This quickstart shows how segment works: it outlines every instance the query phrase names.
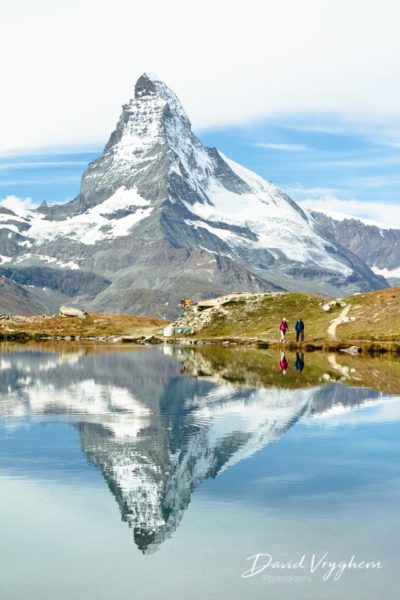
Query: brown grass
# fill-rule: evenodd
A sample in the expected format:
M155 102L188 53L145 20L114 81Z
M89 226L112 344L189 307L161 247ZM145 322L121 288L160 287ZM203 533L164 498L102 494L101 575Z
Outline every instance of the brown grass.
M89 313L84 320L74 317L48 316L22 317L15 317L10 321L4 321L0 323L0 334L26 333L30 336L59 336L64 337L69 336L74 337L78 336L82 338L93 337L150 336L159 334L167 322L156 318L127 315L104 314L98 313Z
M351 306L349 316L357 319L353 322L347 323L340 325L337 329L337 339L358 340L400 342L400 288L388 288L390 289L381 290L349 297L345 299Z

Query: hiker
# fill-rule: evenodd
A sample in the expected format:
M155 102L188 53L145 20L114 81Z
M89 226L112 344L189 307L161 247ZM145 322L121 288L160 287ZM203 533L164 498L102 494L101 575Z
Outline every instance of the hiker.
M186 310L190 307L191 303L191 300L188 298L182 298L184 299L180 300L179 305L182 309L183 311L183 315L185 314Z
M284 352L281 352L281 355L279 363L279 367L282 373L282 374L286 374L288 367L288 361L286 357Z
M304 367L304 353L301 353L301 354L297 352L296 354L295 367L296 371L300 373L303 371Z
M288 322L286 318L283 318L279 326L280 336L280 340L281 342L285 342L285 337L287 332L289 328Z
M304 341L304 332L305 326L304 328L304 323L301 318L297 320L295 325L296 337L296 342L303 341Z

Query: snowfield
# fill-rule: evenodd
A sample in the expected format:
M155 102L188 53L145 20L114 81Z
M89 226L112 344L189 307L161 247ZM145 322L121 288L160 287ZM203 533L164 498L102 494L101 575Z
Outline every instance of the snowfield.
M18 227L11 222L15 220L30 227L23 233L31 239L31 245L37 246L56 239L67 238L88 245L92 245L105 240L128 235L132 227L151 214L153 209L148 201L140 197L134 190L121 187L105 201L76 216L59 221L49 220L38 212L20 207L19 214L15 213L11 215L0 214L0 227L15 233L19 232ZM118 218L112 218L114 213L121 210L130 210L131 214ZM42 257L44 261L57 261L49 257ZM80 268L76 265L69 268ZM27 245L27 241L20 244Z

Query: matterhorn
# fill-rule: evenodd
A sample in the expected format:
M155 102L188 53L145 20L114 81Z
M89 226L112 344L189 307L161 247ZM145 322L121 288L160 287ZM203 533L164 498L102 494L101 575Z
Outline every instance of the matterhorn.
M4 292L14 296L16 307L27 312L49 312L65 302L80 302L89 310L175 316L179 300L184 296L194 299L238 291L294 290L331 294L348 293L385 287L387 281L372 272L364 262L327 235L312 215L304 211L277 186L227 158L216 149L205 147L193 132L190 121L175 94L156 76L146 73L137 80L133 97L123 108L118 122L100 157L89 164L82 177L80 192L71 202L50 206L44 203L36 210L18 210L0 209L0 272Z

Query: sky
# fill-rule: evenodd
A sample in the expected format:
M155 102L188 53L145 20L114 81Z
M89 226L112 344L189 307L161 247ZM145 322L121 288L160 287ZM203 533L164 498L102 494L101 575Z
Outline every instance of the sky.
M220 148L225 154L278 184L303 206L320 210L333 210L400 226L400 37L398 33L400 6L395 0L229 0L210 1L174 0L143 3L132 0L35 0L6 0L0 5L2 72L2 92L0 104L0 200L13 195L28 203L63 202L75 196L79 189L80 178L88 162L99 155L115 125L123 104L132 96L135 81L143 71L155 72L176 92L191 119L194 131L206 144Z

